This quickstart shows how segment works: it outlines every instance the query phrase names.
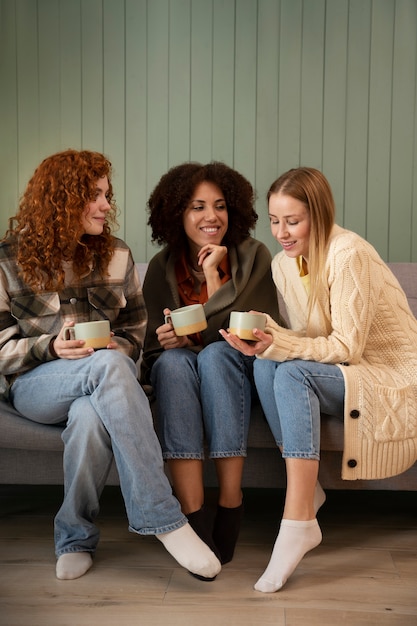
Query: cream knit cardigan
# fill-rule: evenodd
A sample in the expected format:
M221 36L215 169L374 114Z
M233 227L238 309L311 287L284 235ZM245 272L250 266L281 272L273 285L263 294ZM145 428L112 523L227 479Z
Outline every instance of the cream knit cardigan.
M331 235L325 267L326 292L314 308L307 324L307 295L300 279L296 260L288 257L282 252L276 255L272 262L272 272L275 283L285 302L290 322L290 329L282 328L268 315L266 330L273 336L273 344L259 357L279 361L302 359L338 365L343 373L345 384L344 445L342 468L342 478L347 480L383 478L402 473L417 461L417 321L410 309L405 295L397 280L370 244L353 232L334 226Z

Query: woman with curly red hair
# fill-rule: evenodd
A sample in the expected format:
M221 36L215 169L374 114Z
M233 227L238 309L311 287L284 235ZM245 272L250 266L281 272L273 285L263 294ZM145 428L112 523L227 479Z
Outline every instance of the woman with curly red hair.
M270 269L271 257L265 245L249 236L257 221L252 184L237 171L220 162L206 164L185 163L172 168L159 181L148 201L153 240L165 246L150 262L144 283L144 295L149 317L145 340L142 372L143 380L152 384L156 398L157 422L164 457L167 461L175 492L190 523L197 533L219 556L223 564L232 559L238 535L243 508L241 485L254 386L252 372L253 360L232 349L220 336L219 329L228 327L230 311L256 309L268 312L279 320L278 303ZM176 335L172 325L163 321L172 309L199 302L204 305L208 328L199 334L182 337ZM213 528L210 514L204 506L203 465L205 441L208 447L210 458L214 459L219 485L219 497Z
M55 518L56 575L60 579L77 579L89 570L100 537L94 522L99 510L99 500L114 457L118 469L130 530L135 533L156 535L175 559L197 577L212 578L221 570L219 561L187 523L164 472L160 445L155 433L147 397L138 382L136 364L143 342L147 317L138 275L128 246L110 233L116 222L116 210L111 182L111 163L98 152L68 150L46 158L38 167L29 182L10 230L0 245L0 380L2 395L25 418L44 424L64 424L64 501ZM66 330L76 323L102 319L110 320L112 335L106 349L96 350L85 346L83 340L65 339Z

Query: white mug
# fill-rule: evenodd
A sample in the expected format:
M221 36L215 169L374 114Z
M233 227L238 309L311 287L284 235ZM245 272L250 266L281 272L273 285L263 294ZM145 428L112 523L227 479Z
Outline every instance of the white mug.
M197 304L193 305L185 306L174 310L169 314L165 316L165 323L172 323L177 336L185 336L199 332L207 328L207 323L203 306L202 304Z
M232 311L230 315L229 326L229 332L246 341L258 341L258 339L253 335L252 330L256 328L262 331L265 329L266 319L265 315L260 313L255 313Z
M106 348L111 341L110 324L108 320L100 320L96 321L93 321L77 323L72 327L66 327L63 334L65 340L73 339L86 341L83 347L90 347L95 349Z

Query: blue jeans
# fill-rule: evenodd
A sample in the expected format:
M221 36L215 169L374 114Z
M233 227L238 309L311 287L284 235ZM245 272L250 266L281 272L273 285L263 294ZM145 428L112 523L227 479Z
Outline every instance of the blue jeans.
M210 458L218 458L246 456L247 443L252 397L256 393L253 378L253 357L246 357L222 340L208 345L197 354L188 349L173 349L164 351L158 358L151 370L151 382L154 389L157 405L158 430L164 459L204 459L204 437L207 442Z
M116 350L98 350L91 357L75 360L60 359L45 363L19 376L11 388L11 399L15 408L24 416L33 421L46 424L66 424L62 437L64 444L64 501L55 519L55 541L56 555L72 552L95 552L100 533L93 522L99 511L99 500L114 456L118 471L129 524L130 531L146 535L163 533L176 529L187 523L164 472L161 450L154 428L148 400L137 380L136 364L129 358Z
M344 415L344 380L342 372L338 366L310 361L297 360L287 361L282 363L268 360L256 359L254 366L254 378L263 410L277 445L282 448L282 457L287 458L298 458L320 460L320 412L330 415Z

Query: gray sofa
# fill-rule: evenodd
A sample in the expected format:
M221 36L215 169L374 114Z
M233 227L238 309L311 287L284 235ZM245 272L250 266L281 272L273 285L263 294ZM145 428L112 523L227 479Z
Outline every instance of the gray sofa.
M9 405L0 402L0 484L63 484L61 427L56 426L47 426L33 423L17 414ZM340 477L341 453L343 446L343 420L324 416L322 422L320 480L325 489L356 489L417 490L417 463L406 472L398 476L383 480L369 481L342 481ZM248 456L245 466L243 486L268 488L285 486L285 469L260 407L257 403L253 408L250 428ZM417 317L417 263L392 263L390 266L402 285L408 297L413 312ZM216 485L213 463L207 462L205 469L205 479L208 486ZM108 479L108 485L118 485L117 470L113 467ZM146 264L137 264L142 278L146 270Z

